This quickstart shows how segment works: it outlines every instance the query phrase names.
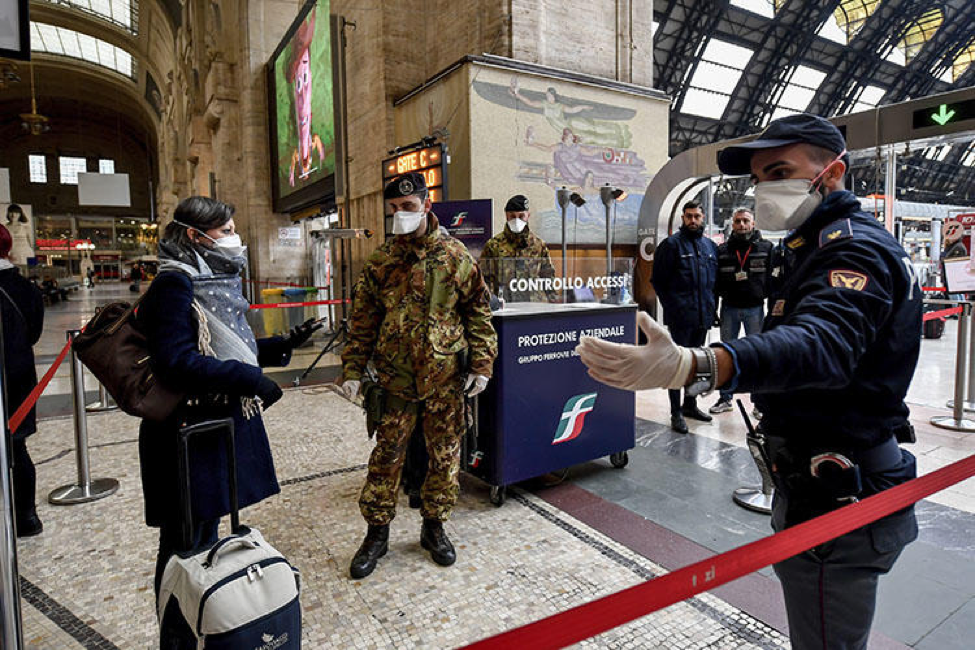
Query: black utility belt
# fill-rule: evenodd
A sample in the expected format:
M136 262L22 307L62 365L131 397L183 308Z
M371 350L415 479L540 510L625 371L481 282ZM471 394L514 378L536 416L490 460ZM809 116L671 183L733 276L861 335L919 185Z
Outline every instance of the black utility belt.
M796 450L790 447L786 439L773 436L765 436L776 486L788 496L828 503L856 502L863 494L863 477L881 473L898 467L902 462L902 453L896 439L893 435L882 443L866 450L854 450L834 448Z

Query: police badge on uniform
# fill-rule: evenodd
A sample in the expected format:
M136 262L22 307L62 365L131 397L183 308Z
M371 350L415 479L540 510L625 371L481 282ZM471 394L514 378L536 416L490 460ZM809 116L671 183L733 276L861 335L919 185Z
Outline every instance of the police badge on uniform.
M837 269L829 271L829 282L831 287L850 289L858 291L862 291L868 283L869 279L867 275L858 271Z

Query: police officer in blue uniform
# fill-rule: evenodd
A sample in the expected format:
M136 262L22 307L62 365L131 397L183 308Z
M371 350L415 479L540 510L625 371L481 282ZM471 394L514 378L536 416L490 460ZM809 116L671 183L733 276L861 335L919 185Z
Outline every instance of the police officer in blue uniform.
M793 231L783 242L791 257L775 290L762 333L703 349L677 347L662 329L643 314L637 318L649 341L645 346L626 346L584 339L577 349L594 377L609 384L634 390L653 387L689 386L689 393L719 387L750 394L764 414L762 423L774 469L773 527L779 531L916 477L915 457L897 444L914 440L904 400L919 356L922 309L920 287L907 254L877 220L862 211L856 197L843 186L847 161L844 138L832 124L817 116L799 114L776 120L754 141L724 149L719 155L719 168L726 174L751 174L755 186L756 220L763 229ZM874 613L878 578L889 571L905 546L918 535L912 506L774 565L783 587L793 649L840 650L865 649Z
M716 306L715 286L718 267L717 245L704 234L704 215L700 202L691 200L682 206L682 227L659 244L655 252L651 282L663 308L663 317L673 339L680 346L699 346L705 343L708 330L714 321ZM672 430L684 434L689 432L684 417L709 422L713 418L698 407L695 396L685 393L682 405L680 389L669 390Z

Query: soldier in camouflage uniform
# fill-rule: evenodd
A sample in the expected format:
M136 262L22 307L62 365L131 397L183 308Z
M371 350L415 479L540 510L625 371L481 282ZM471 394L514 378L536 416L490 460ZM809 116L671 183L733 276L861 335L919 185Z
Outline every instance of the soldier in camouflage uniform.
M342 389L353 398L370 361L385 395L385 405L376 432L376 445L370 457L366 482L359 499L360 509L369 526L367 534L350 567L353 579L368 576L387 549L389 525L395 514L396 499L408 440L415 427L421 425L430 459L421 492L423 523L420 542L438 564L449 566L457 557L441 523L449 517L459 492L460 445L464 421L464 396L480 393L488 384L498 347L485 288L478 266L460 241L441 235L422 175L411 173L392 180L383 191L387 212L393 213L393 236L369 258L354 289L349 342L343 353Z
M555 278L555 272L547 246L542 239L530 231L528 224L530 216L528 199L523 194L510 197L505 206L506 225L502 233L491 238L484 247L479 261L488 289L495 294L514 301L553 301L558 297L556 292L532 292L512 290L508 285L513 278Z

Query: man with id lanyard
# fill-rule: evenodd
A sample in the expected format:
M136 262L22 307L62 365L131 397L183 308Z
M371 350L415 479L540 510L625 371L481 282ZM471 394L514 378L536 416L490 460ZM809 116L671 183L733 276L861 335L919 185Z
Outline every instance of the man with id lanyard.
M721 341L727 342L737 339L743 326L746 336L760 332L764 316L763 305L767 295L766 275L773 246L771 242L763 239L760 231L756 229L753 212L746 208L737 208L732 215L732 229L729 239L718 247L718 271L715 291L720 303L720 324ZM719 399L709 410L712 415L732 411L732 392L721 390Z

